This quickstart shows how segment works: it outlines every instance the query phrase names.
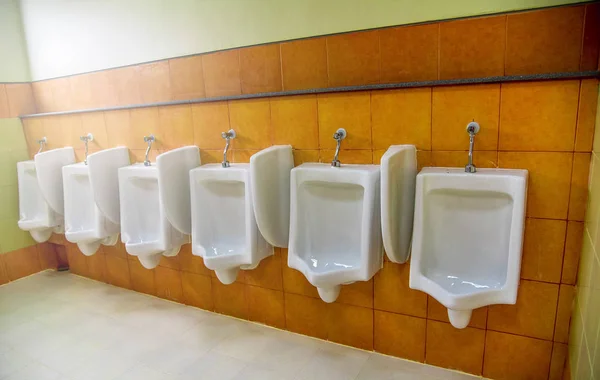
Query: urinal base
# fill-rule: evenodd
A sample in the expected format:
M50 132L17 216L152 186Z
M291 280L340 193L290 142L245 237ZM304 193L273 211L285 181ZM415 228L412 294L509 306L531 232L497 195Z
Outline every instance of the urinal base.
M97 252L101 244L101 240L95 240L97 241L87 242L81 242L77 243L77 245L79 249L84 255L89 256L90 256Z
M118 232L117 234L112 235L102 239L101 243L106 246L113 246L117 244L119 236Z
M220 282L226 285L228 285L234 283L237 277L240 268L239 267L236 267L227 269L219 270L215 270L215 273Z
M462 329L468 326L472 314L472 310L458 310L448 309L448 314L449 320L452 325L453 326L458 329Z
M181 246L179 246L177 247L163 252L162 255L167 257L171 257L175 256L180 252Z
M41 229L29 230L30 234L35 241L39 243L42 243L48 241L51 236L53 232L53 231L52 227L47 229Z
M320 297L324 302L329 303L333 303L338 297L341 290L341 285L336 285L336 286L324 288L325 287L317 287L318 293Z
M144 268L149 269L154 269L159 264L162 254L160 253L156 253L158 254L144 255L140 255L139 254L138 259Z

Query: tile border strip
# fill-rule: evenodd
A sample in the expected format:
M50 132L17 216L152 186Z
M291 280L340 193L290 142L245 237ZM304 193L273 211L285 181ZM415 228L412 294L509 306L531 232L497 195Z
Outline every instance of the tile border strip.
M581 71L579 72L565 72L538 74L487 77L422 81L405 82L384 84L377 84L298 90L247 94L229 96L160 102L141 104L86 109L32 114L18 116L22 119L47 116L53 116L96 112L122 110L164 106L205 103L236 100L252 99L316 94L379 90L426 87L433 87L455 85L468 85L498 83L506 83L522 81L573 79L600 78L600 71Z

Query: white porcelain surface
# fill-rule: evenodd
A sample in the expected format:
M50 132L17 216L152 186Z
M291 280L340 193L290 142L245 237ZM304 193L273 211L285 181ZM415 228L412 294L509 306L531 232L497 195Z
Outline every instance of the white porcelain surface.
M273 246L287 248L289 239L290 193L290 173L294 165L291 145L279 145L265 149L251 156L250 160L251 190L257 224L262 235Z
M120 230L120 217L115 218L114 211L119 209L118 169L129 164L127 148L122 147L105 150L88 156L88 164L80 163L63 167L64 200L65 206L65 236L68 241L75 243L84 254L91 255L97 251L101 244L108 245L113 245L117 243ZM111 219L101 209L100 205L112 215Z
M273 248L265 240L259 231L256 222L252 200L250 181L250 164L233 164L225 169L219 164L210 164L193 169L190 173L192 232L192 253L204 258L204 263L209 269L214 270L220 281L226 284L234 282L239 269L251 269L257 266L262 259L273 254Z
M417 168L416 147L412 145L396 145L389 148L381 158L381 222L383 242L386 253L391 262L404 263L409 259L413 224L415 187Z
M191 235L191 220L189 171L200 165L200 158L198 146L187 146L163 153L157 157L156 164L158 171L158 185L167 219L176 229L185 234Z
M0 379L73 380L77 379L152 380L288 380L315 379L338 380L434 380L449 379L458 380L481 379L479 377L340 345L171 302L62 272L46 271L0 287Z
M90 182L96 205L102 213L107 219L116 224L120 224L120 210L118 180L118 168L130 165L129 152L126 147L115 147L90 154L87 159L90 176Z
M343 165L339 167L332 167L328 164L302 164L291 171L291 196L290 239L287 265L303 273L311 284L317 287L321 298L327 302L333 302L337 298L342 284L368 280L382 267L382 246L380 224L380 169L378 165Z
M189 242L189 236L174 228L168 220L160 197L158 181L158 171L156 165L145 166L142 162L118 169L121 218L121 239L125 246L128 253L138 257L143 266L150 269L157 266L162 255L169 256L177 255L182 245Z
M42 193L38 182L34 160L17 162L18 187L19 191L19 218L18 225L21 230L29 231L36 242L43 242L49 239L54 229L63 224L63 217L54 211L45 200Z
M36 173L41 192L46 201L54 211L60 215L64 215L64 204L63 189L62 168L63 166L75 163L75 157L73 147L66 147L47 151L36 154L34 158Z
M519 280L526 200L527 170L478 169L477 173L465 173L463 168L424 168L417 177L415 211L410 280L410 287L426 292L448 308L449 321L457 328L464 328L468 323L473 309L492 304L515 304Z

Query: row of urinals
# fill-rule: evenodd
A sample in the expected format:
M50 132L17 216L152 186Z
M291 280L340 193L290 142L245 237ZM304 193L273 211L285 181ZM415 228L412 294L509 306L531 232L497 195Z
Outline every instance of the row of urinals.
M288 248L288 266L301 271L326 303L336 301L342 285L371 279L383 264L383 247L391 262L406 263L412 251L410 286L430 294L448 308L449 319L455 327L462 328L468 324L473 309L495 303L515 303L520 269L527 175L525 170L482 169L473 174L454 168L425 168L417 175L415 147L410 145L391 146L383 156L380 165L339 165L337 149L333 164L306 163L294 168L291 146L272 146L253 155L249 164L228 164L225 150L223 163L201 165L198 147L188 146L160 154L155 161L131 164L126 146L109 149L88 155L84 163L76 163L73 148L69 147L37 153L32 161L18 162L20 228L29 231L35 240L42 243L54 232L64 232L67 240L76 244L84 254L91 255L102 245L115 245L119 233L128 253L137 257L145 268L156 267L161 257L177 255L181 246L191 241L193 254L203 258L206 266L225 284L234 283L239 270L254 269L263 258L273 255L273 246Z

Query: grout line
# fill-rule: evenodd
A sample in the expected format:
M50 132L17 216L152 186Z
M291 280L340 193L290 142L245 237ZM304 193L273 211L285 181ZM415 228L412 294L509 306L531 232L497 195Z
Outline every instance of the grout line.
M393 83L334 87L287 91L272 92L223 96L201 98L186 100L166 101L150 103L119 106L104 107L67 111L47 112L18 116L23 119L26 118L44 116L72 114L91 112L142 108L175 105L216 102L220 101L276 97L283 96L345 92L409 88L444 86L466 84L479 84L545 80L564 79L600 78L600 71L569 72L563 72L544 74L497 76L477 78L450 79ZM239 53L238 56L238 71L240 70L239 65ZM240 90L241 88L241 77L240 79Z

